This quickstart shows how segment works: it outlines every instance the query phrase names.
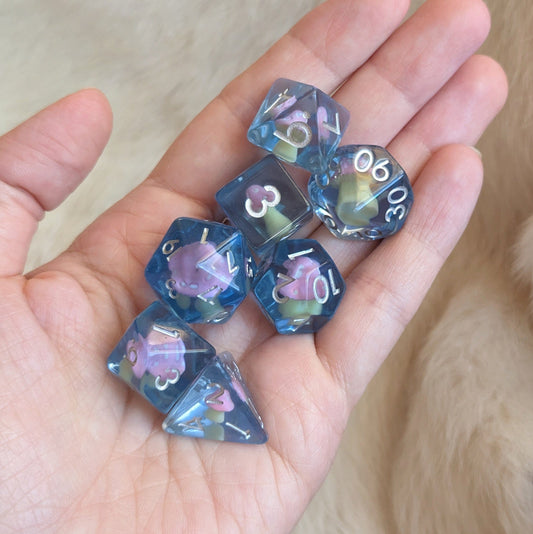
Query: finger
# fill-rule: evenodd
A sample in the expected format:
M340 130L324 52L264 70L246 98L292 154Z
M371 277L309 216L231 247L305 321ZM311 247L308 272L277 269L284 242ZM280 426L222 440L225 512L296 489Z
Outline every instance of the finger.
M335 89L356 69L367 60L387 38L404 17L408 4L407 0L385 0L378 2L374 0L334 0L325 3L313 11L301 21L260 59L226 88L187 128L169 150L152 174L151 179L164 186L213 207L215 193L221 186L263 155L246 141L246 132L272 82L281 76L309 83L329 92ZM195 151L199 156L190 158Z
M106 98L97 90L85 90L67 97L50 106L0 138L0 277L18 274L23 270L29 245L38 223L45 211L55 208L75 189L92 168L107 142L111 128L111 113Z
M426 3L390 37L387 41L362 68L358 70L336 94L335 99L351 109L351 123L343 139L343 144L358 143L386 145L404 126L446 83L463 63L479 48L486 38L490 27L490 15L484 2L480 0L431 0Z
M180 142L167 154L161 167L156 168L154 176L171 188L214 207L214 191L253 162L261 154L244 141L247 129L273 79L281 76L306 81L326 91L333 89L361 65L391 32L391 22L399 23L399 16L392 20L390 12L403 13L403 9L374 2L369 10L365 3L351 3L358 8L347 11L345 4L327 4L328 9L336 8L326 16L319 11L303 21L254 66L227 88L186 131ZM443 84L470 54L478 48L486 36L491 21L482 0L460 1L432 0L397 30L337 94L336 98L353 112L352 124L344 142L366 135L365 141L382 136L380 144L385 144ZM195 145L203 145L202 160L194 160L194 171L180 173L180 179L167 172L172 165L169 161L183 160ZM332 40L328 45L316 46L317 36L326 35ZM294 50L295 42L306 44L304 56ZM356 37L345 39L349 27ZM393 7L386 15L381 9ZM212 132L206 141L205 131Z
M405 170L413 185L416 181L419 173L433 153L443 146L454 143L474 145L490 122L503 106L507 95L507 84L505 74L499 65L493 59L483 56L472 56L443 88L411 121L392 141L387 148L400 163ZM320 226L313 234L313 238L319 240L332 256L342 272L349 272L376 247L377 243L360 242L340 240L332 235L326 227ZM415 195L415 203L419 202Z
M461 145L451 145L441 149L432 157L422 171L414 189L417 200L402 231L384 242L350 274L347 280L347 290L334 319L316 335L317 350L323 362L344 387L351 403L356 401L395 343L420 304L443 263L452 250L464 230L479 194L483 172L480 158L472 149ZM339 332L350 332L343 337Z

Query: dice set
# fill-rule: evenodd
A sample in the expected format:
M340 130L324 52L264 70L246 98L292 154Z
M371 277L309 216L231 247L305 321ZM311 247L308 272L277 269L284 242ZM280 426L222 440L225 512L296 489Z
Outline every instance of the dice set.
M266 316L280 334L313 334L332 318L345 291L344 281L332 259L318 242L311 239L290 239L315 213L335 236L344 239L374 240L394 235L402 226L413 202L411 186L404 170L386 149L371 145L338 146L349 121L349 111L314 86L279 78L271 87L248 131L248 140L271 153L221 188L214 196L230 224L179 217L171 225L145 268L145 277L161 301L152 304L135 319L108 358L108 369L167 416L162 429L174 435L251 444L265 443L268 435L231 353L219 353L188 325L196 323L222 323L228 320L250 291ZM308 185L309 202L279 160L302 167L311 173Z

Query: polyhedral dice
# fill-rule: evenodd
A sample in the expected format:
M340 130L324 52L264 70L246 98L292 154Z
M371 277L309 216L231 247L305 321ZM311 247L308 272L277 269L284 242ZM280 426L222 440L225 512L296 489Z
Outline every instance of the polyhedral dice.
M349 121L349 112L325 93L310 85L284 79L279 79L274 82L261 106L248 131L248 138L250 142L271 152L284 161L298 165L314 173L324 171L327 167L328 161L338 145Z
M216 353L215 349L206 341L195 333L185 322L181 320L171 311L159 302L154 302L135 319L108 358L108 369L132 388L146 398L155 408L164 413L168 412L172 406Z
M231 355L226 352L214 358L201 372L185 394L174 406L163 423L163 429L172 434L198 438L254 444L260 444L267 441L267 436L264 430L263 423L251 399L250 394Z
M146 278L161 299L169 305L176 314L188 323L221 323L228 319L245 297L249 289L255 270L255 264L248 247L241 233L233 227L214 222L187 218L178 218L173 222L144 271Z
M232 223L243 233L251 248L259 255L263 254L268 248L281 239L291 235L312 218L312 209L308 201L287 172L275 157L270 155L264 158L244 172L217 192L216 200Z
M270 255L259 267L259 272L254 281L254 294L265 314L281 334L308 333L315 332L325 324L333 315L344 293L345 284L334 262L319 243L310 239L298 239L296 240L285 240L278 243Z
M311 176L308 187L311 201L318 216L335 236L348 239L375 240L392 235L402 227L413 202L413 194L407 174L388 151L378 146L349 145L338 148L331 160L329 168L326 172Z

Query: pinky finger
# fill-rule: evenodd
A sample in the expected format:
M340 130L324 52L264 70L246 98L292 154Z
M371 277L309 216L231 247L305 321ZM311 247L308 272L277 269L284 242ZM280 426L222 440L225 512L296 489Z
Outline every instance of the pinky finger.
M345 388L350 404L356 402L418 308L444 262L453 249L465 229L479 195L483 173L481 160L474 150L463 145L448 145L434 154L423 169L414 187L416 201L402 231L383 242L346 277L347 291L334 320L316 336L317 346L325 364ZM343 336L338 333L346 331L350 335Z

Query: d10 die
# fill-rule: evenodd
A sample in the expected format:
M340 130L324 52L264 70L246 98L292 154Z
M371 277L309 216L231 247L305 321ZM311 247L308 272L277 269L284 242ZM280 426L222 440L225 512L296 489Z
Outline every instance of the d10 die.
M273 84L261 106L248 131L248 139L253 143L275 154L278 158L302 167L313 173L320 172L326 169L329 158L338 146L349 121L349 112L325 93L310 85L284 79L278 79Z
M378 146L348 145L339 148L332 158L328 172L313 175L309 182L309 193L316 214L336 237L349 239L372 240L383 238L392 235L402 227L413 202L413 194L407 174L388 151Z
M284 168L274 156L267 156L244 172L217 192L216 199L219 204L232 223L243 233L250 246L257 254L262 255L268 248L281 239L291 235L312 218L313 213L310 204Z
M262 421L251 399L250 394L231 355L225 352L214 358L201 372L183 397L174 406L163 423L163 429L169 433L198 438L254 444L266 443L267 438Z
M147 266L145 272L146 278L161 299L168 304L177 315L188 323L220 323L227 320L246 296L255 270L255 264L248 247L241 233L234 228L218 223L186 218L179 218L174 221Z
M317 241L309 239L286 240L277 244L270 257L259 266L259 273L254 281L254 293L263 311L281 334L308 333L315 332L325 324L333 315L344 293L345 284L334 262Z
M167 308L159 302L154 302L135 319L108 358L108 369L149 401L155 408L164 413L168 412L178 397L179 398L216 353L215 349L206 341L195 333L190 327Z

